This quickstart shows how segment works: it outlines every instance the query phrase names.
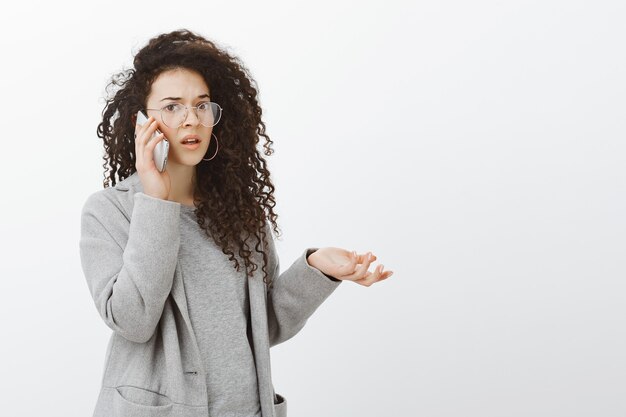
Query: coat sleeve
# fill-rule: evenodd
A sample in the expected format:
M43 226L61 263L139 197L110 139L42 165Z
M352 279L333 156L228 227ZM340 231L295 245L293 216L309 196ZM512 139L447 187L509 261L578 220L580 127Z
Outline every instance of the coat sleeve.
M291 338L299 332L313 313L342 282L323 273L309 264L305 258L319 248L306 248L300 257L285 271L279 275L279 260L270 234L270 254L274 259L273 278L274 282L269 288L267 301L270 348Z
M80 255L82 267L89 289L98 311L107 326L128 340L139 343L147 342L153 335L162 313L165 301L171 291L180 243L179 217L181 204L152 197L140 192L133 194L134 206L130 220L109 195L101 191L93 194L86 200L81 215Z

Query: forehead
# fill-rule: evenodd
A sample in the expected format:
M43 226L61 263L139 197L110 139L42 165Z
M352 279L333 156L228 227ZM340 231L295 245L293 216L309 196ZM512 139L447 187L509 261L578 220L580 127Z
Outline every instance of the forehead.
M197 72L181 69L175 69L166 71L162 73L153 81L148 98L158 100L165 97L181 97L184 99L193 99L202 94L209 93L209 88L201 75Z

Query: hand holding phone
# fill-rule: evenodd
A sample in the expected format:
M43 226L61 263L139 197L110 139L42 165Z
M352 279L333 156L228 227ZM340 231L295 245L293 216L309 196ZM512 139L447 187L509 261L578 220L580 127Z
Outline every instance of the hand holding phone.
M135 143L136 165L137 171L144 189L144 193L153 197L167 200L170 192L171 184L168 172L165 170L169 148L169 144L163 133L156 128L157 124L153 117L147 118L143 112L138 111L135 126Z
M157 143L154 149L153 158L156 166L159 171L162 172L165 170L169 148L169 142L164 137L163 140ZM140 110L137 114L137 123L143 126L148 120L147 116ZM151 141L157 136L162 134L157 128L150 140Z

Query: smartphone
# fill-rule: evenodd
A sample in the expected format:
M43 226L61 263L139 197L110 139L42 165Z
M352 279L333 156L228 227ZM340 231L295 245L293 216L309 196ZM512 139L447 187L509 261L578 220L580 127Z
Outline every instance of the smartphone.
M155 146L153 154L154 161L157 168L160 172L164 171L167 163L167 159L169 150L169 143L165 137ZM136 119L136 122L142 126L147 123L148 119L146 115L142 111L138 111ZM151 139L152 140L156 136L162 133L157 129L156 130Z

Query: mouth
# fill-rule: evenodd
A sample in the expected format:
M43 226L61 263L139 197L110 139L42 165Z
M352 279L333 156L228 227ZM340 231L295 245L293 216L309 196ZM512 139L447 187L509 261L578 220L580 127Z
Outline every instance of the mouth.
M180 142L183 144L196 144L201 142L202 141L199 135L188 135L183 138L182 138Z
M180 143L186 148L190 150L194 150L198 148L199 147L202 140L198 135L188 135L181 139Z

